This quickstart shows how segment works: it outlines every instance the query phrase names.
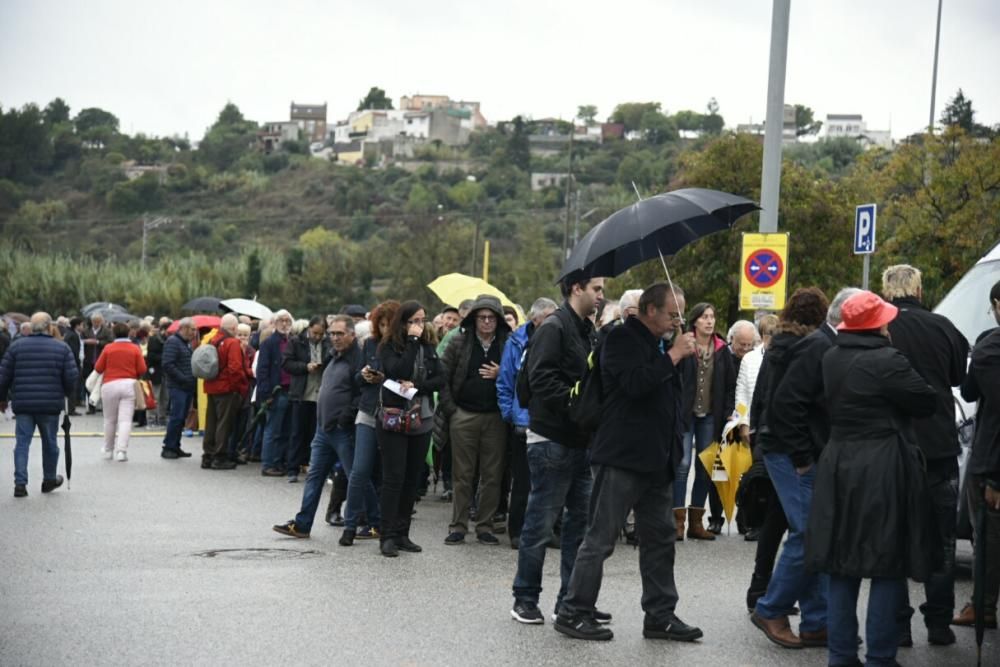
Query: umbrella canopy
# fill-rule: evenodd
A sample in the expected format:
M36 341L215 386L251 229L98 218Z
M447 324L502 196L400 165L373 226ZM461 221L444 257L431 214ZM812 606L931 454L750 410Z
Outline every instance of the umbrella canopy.
M220 310L221 299L211 296L202 296L191 300L184 304L181 308L182 311L199 312L215 312Z
M579 272L583 278L602 276L613 277L647 260L674 254L689 243L712 233L730 229L739 217L759 209L758 205L748 199L719 191L696 188L687 188L651 197L616 212L593 228L575 246L560 275L560 280L572 273Z
M124 312L120 312L110 311L108 312L102 312L106 320L113 323L122 322L126 323L135 320L140 320L143 318Z
M752 455L748 445L738 441L733 441L726 444L713 443L698 455L715 485L720 497L726 517L730 522L734 520L736 504L736 497L741 477L752 466Z
M221 317L212 315L196 315L191 318L196 328L200 330L205 329L218 328L221 323ZM174 333L179 329L181 320L174 320L167 330L168 333Z
M123 306L109 302L93 302L81 308L81 314L86 317L89 317L96 312L100 312L103 316L107 317L107 314L111 312L127 312L127 309Z
M253 300L238 298L224 300L220 302L222 309L238 314L248 316L254 319L262 320L271 317L273 313L270 308Z
M70 433L71 425L68 414L64 414L64 418L61 425L64 435L64 457L65 471L67 483L67 488L70 488L71 473L72 467L72 458L71 437Z
M3 315L4 319L8 321L12 321L18 324L29 321L30 317L22 313L16 312L8 312Z
M458 273L453 273L440 276L426 286L433 292L447 305L458 306L463 300L474 299L480 295L486 294L494 296L500 300L501 304L517 308L516 304L509 299L502 291L480 278L473 277Z

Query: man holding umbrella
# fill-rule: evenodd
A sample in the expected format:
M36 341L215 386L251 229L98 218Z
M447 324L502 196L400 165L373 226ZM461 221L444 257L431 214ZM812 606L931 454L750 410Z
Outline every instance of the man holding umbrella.
M36 427L40 433L43 449L43 480L41 486L42 493L48 493L62 485L64 477L56 474L59 452L57 440L58 418L65 406L65 399L73 394L78 376L76 364L68 346L50 335L51 316L40 311L30 318L31 334L13 342L0 362L0 414L6 410L8 395L12 390L14 395L13 410L16 416L15 473L15 497L27 497L29 447Z
M642 606L645 612L643 635L647 638L694 641L702 637L702 630L685 624L674 613L679 598L673 576L676 532L672 519L673 479L681 454L683 384L677 365L696 351L693 333L681 334L669 349L663 337L679 331L685 304L681 288L661 282L647 288L640 297L637 313L607 335L596 369L601 373L604 401L601 421L590 451L595 476L587 532L575 560L569 588L554 626L556 630L575 639L610 640L613 632L594 622L595 607L602 580L604 561L611 555L630 509L634 508L640 553L639 560L643 591Z

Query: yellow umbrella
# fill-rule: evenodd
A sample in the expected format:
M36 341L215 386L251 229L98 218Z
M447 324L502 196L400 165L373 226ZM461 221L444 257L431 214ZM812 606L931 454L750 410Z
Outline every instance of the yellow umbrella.
M524 314L519 305L510 300L502 291L480 278L474 277L459 273L451 273L440 276L426 286L439 297L443 303L457 307L463 300L472 299L484 294L495 296L500 300L502 305L510 306L518 310L520 322L524 322Z
M713 443L698 455L718 491L727 519L733 521L735 514L736 495L741 477L752 466L752 456L749 446L742 442L735 440L728 440L726 444Z

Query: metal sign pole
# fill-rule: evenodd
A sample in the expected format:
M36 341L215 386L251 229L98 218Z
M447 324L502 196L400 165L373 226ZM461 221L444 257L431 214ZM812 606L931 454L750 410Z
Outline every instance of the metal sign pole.
M862 288L864 290L869 290L869 285L870 261L871 255L869 254L865 254L863 257L863 265Z

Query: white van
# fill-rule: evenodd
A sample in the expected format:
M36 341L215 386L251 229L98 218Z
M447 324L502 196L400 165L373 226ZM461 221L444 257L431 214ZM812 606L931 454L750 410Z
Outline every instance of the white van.
M972 348L982 333L996 327L997 323L989 306L988 295L993 285L1000 281L1000 242L966 273L933 311L948 318L962 333ZM969 519L967 504L964 500L965 470L970 452L976 406L965 403L957 388L954 392L956 403L956 417L959 427L962 450L959 456L960 473L958 538L971 539L971 523Z

